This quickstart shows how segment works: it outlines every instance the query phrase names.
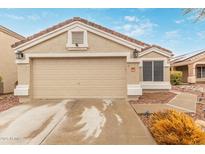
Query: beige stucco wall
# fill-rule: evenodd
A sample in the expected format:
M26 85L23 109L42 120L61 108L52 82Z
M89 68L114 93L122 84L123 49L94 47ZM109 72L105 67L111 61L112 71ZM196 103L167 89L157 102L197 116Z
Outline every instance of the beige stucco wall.
M167 58L167 57L161 54L155 52L151 52L149 53L144 55L140 58Z
M2 76L4 85L4 93L8 93L13 92L13 91L15 87L15 83L17 80L17 70L15 62L15 56L14 51L11 47L11 45L17 41L19 40L5 33L0 31L0 76Z
M128 63L127 66L127 84L138 84L139 82L139 75L140 74L139 70L140 72L139 67L139 63Z
M22 85L29 84L30 84L30 66L32 65L28 64L18 64L17 68L18 72L18 84Z
M205 58L199 58L201 59L196 62L204 62L205 64ZM204 56L203 55L203 57L204 57Z
M17 71L18 85L29 85L29 96L19 96L19 101L22 103L30 102L31 101L33 97L32 96L32 72L31 74L32 68L31 69L32 65L32 62L31 59L29 64L18 64L17 67Z
M131 52L134 50L127 47L110 40L107 39L93 33L89 32L88 33L88 49L85 51L103 52L121 52L119 51L127 52L125 51ZM71 50L66 49L67 39L67 32L65 32L53 38L36 45L30 48L25 50L26 53L39 53L45 52L43 53L50 52L71 52Z

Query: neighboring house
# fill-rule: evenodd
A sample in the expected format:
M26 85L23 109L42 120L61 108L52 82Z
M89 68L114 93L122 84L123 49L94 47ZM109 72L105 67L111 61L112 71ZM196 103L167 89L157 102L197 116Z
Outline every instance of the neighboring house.
M205 49L203 50L201 50L193 52L179 56L175 57L171 60L171 69L174 70L181 71L183 75L183 82L194 83L201 82L205 82Z
M78 98L135 98L140 95L142 95L142 90L167 90L171 88L170 83L170 57L172 56L172 52L159 46L147 44L106 28L94 23L78 17L66 21L49 28L23 40L24 41L17 42L12 46L19 57L16 61L18 66L18 85L15 90L15 95L19 96L22 102L34 99Z
M2 77L3 87L3 93L10 93L14 91L15 85L17 81L17 66L15 60L15 55L14 51L11 47L12 44L20 40L26 39L24 37L4 27L0 25L0 76Z

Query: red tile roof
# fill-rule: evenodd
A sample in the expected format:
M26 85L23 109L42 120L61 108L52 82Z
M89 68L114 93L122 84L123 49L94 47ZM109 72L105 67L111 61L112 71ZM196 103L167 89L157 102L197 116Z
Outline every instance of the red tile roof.
M149 49L153 47L155 47L162 50L172 53L173 52L169 50L161 47L157 45L153 45L149 46L143 49L142 51L148 50Z
M78 21L88 25L96 28L108 33L112 34L130 42L131 42L144 47L143 51L152 47L156 47L162 50L169 52L171 52L171 51L156 45L150 45L135 39L120 33L107 28L97 24L89 21L85 19L78 17L73 17L75 18L70 19L53 26L48 28L33 35L26 38L26 39L19 41L12 45L13 48L18 46L29 41L34 39L45 34L55 30L73 22Z
M1 31L8 34L9 35L18 39L21 40L25 39L25 37L7 28L1 25L0 26L0 31Z
M31 36L30 36L23 40L19 41L12 45L13 48L18 46L24 43L34 39L45 34L55 30L66 25L76 21L78 21L88 25L96 28L106 32L117 36L131 42L141 46L144 46L145 47L150 45L145 43L130 37L117 32L102 26L95 23L89 21L85 19L78 17L74 17L74 18L67 20L51 27L37 33Z

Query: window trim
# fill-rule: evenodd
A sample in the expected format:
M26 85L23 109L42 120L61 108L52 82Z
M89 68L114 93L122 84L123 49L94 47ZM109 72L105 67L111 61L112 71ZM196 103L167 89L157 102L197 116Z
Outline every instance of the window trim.
M77 50L81 48L83 49L87 49L88 48L88 44L87 31L79 27L76 27L68 31L67 40L66 48L67 47L69 49L74 50L72 49L77 49ZM76 45L72 43L72 33L75 32L83 32L83 44L78 44L78 47L76 47Z
M164 70L165 66L164 65L165 65L165 61L164 60L160 60L159 59L155 60L142 60L142 81L145 82L164 82L165 80L165 71ZM163 62L163 77L162 81L154 81L154 62L157 61L162 61ZM147 62L146 61L148 62L152 62L152 80L150 81L144 81L144 77L143 68L143 62Z

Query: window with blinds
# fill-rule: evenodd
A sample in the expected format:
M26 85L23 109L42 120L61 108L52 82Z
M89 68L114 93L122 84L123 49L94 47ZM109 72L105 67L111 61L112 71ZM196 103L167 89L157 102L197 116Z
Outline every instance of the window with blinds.
M202 77L201 68L202 67L197 67L197 78L201 78Z
M143 81L152 81L152 61L143 61Z
M197 78L205 78L205 67L203 66L199 67L197 67Z
M154 61L154 81L163 81L163 73L164 75L163 66L163 61Z
M143 61L143 81L163 81L164 72L163 61Z
M84 32L72 32L72 44L83 44L84 43L83 39L84 41Z

